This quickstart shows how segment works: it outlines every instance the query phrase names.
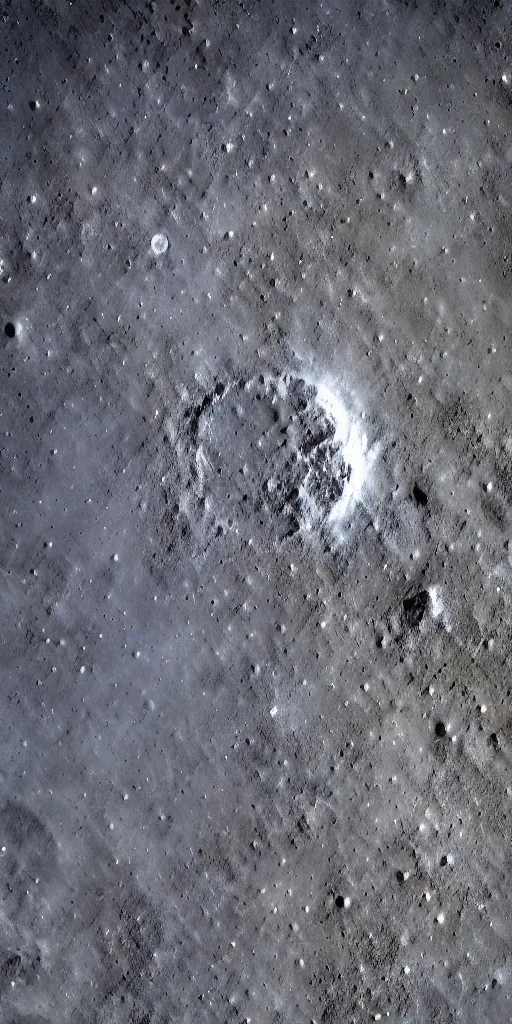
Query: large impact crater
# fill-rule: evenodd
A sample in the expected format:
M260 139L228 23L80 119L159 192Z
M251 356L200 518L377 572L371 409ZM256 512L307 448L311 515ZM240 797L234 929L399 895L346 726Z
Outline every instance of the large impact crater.
M342 433L335 413L322 403L318 387L299 376L260 375L256 378L228 383L220 381L205 395L200 403L186 410L185 429L177 443L180 480L179 518L185 516L192 533L205 544L215 536L237 529L262 531L269 541L280 542L300 531L320 530L335 510L341 506L344 490L351 477L351 468L344 453Z

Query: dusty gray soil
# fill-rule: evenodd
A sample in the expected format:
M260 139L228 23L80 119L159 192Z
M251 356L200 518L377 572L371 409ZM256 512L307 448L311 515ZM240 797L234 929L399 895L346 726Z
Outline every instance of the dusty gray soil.
M367 0L366 4L191 0L126 3L3 0L1 8L2 93L0 223L1 381L0 1019L7 1024L364 1024L479 1024L512 1022L511 774L512 230L512 8L510 0L473 3Z

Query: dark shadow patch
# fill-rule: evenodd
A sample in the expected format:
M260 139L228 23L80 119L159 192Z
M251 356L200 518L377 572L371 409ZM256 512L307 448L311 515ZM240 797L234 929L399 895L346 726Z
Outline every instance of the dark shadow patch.
M425 507L428 503L428 497L426 493L421 489L416 482L413 487L412 494L417 504Z
M423 590L410 597L404 599L403 604L403 614L406 626L410 629L414 629L419 626L424 616L428 606L429 600L429 596L427 590Z

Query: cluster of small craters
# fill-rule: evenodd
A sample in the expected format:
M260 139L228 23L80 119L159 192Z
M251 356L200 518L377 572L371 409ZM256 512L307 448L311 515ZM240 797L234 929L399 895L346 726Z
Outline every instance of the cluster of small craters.
M511 1021L510 841L512 525L509 310L512 252L508 228L511 100L510 4L397 0L360 4L209 3L190 0L76 4L20 1L2 4L3 54L0 377L4 382L0 429L2 478L0 836L0 1024L166 1024L171 1021L236 1024L451 1024Z

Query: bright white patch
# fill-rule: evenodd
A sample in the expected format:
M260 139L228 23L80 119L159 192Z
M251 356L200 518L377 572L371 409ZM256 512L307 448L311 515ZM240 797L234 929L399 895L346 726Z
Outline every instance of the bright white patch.
M439 587L433 585L428 588L428 593L431 601L432 609L432 617L437 618L442 614L444 607L442 599L439 591Z
M163 255L167 251L169 243L166 235L161 233L157 233L152 237L151 242L151 246L152 250L155 255Z
M329 523L339 529L349 508L361 498L373 464L378 453L376 445L370 452L368 448L367 436L362 430L355 413L350 410L335 391L324 382L319 383L313 379L305 379L317 389L315 400L335 424L336 431L333 441L340 446L346 468L350 467L350 480L345 481L342 495L329 514Z

